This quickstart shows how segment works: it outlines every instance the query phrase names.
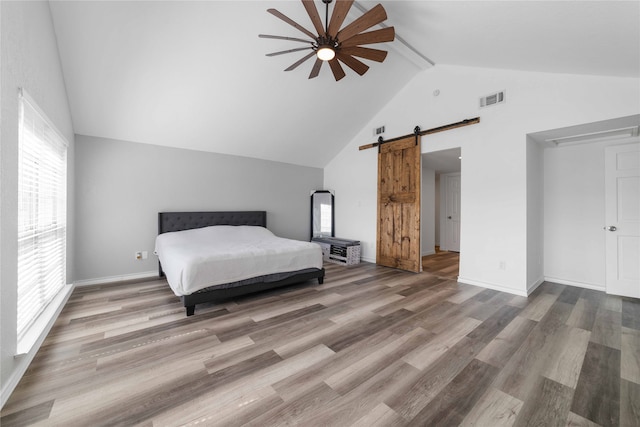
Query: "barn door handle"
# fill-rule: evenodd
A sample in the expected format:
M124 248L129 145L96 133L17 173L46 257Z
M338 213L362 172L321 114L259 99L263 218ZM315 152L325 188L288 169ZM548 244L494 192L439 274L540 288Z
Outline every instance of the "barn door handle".
M604 229L608 231L611 231L612 232L617 230L617 227L613 226L605 226Z
M446 218L451 219L452 219L452 216L449 216Z

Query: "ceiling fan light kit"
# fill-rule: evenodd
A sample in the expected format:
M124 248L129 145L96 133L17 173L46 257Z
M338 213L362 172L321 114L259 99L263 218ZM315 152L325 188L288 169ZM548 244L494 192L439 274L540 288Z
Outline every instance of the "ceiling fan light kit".
M334 59L336 55L335 51L332 47L328 46L319 46L316 52L317 57L321 60L325 61L329 61Z
M283 36L260 34L258 37L306 43L308 47L291 49L267 54L267 56L273 56L300 51L311 50L305 56L284 70L290 71L296 68L310 58L315 56L316 60L309 75L310 79L318 76L321 67L324 62L328 62L336 82L346 76L341 64L346 65L361 76L370 68L356 57L379 62L383 62L387 55L386 51L364 47L362 45L387 42L395 40L395 32L393 27L385 27L381 29L365 32L370 28L381 23L387 19L386 12L380 3L349 24L341 28L354 0L321 0L325 5L325 25L323 26L319 13L313 0L301 0L317 34L313 33L275 9L270 9L266 11L277 17L306 35L308 39ZM334 3L331 19L329 19L329 3Z

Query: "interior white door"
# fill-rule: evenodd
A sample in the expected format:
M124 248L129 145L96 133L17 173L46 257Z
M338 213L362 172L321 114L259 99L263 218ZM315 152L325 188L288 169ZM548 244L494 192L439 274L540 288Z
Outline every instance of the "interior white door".
M629 144L606 147L605 152L605 196L606 210L605 215L606 223L604 228L606 235L606 292L612 294L640 298L640 143Z
M442 176L445 178L445 216L444 220L445 226L445 249L449 251L460 252L460 207L461 195L460 191L461 185L461 177L459 173L454 174L446 174Z

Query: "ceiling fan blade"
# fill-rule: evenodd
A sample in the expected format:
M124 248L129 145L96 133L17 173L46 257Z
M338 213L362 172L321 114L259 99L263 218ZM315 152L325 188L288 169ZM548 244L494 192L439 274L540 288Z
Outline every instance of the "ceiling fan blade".
M394 41L395 35L394 27L389 27L381 29L355 35L348 39L341 42L341 47L349 47L361 45L365 44L369 44Z
M343 69L338 60L334 58L333 60L328 61L333 74L336 81L338 81L342 79L346 75Z
M336 55L337 58L357 73L362 76L369 68L367 65L358 60L351 56L344 54L341 52L337 52Z
M305 8L319 36L325 34L325 29L322 23L320 16L313 0L302 0L303 5Z
M349 38L366 30L371 27L380 23L387 19L386 11L380 3L373 8L342 29L336 36L339 41L349 39Z
M331 36L335 36L339 30L345 19L354 1L352 0L336 0L328 27L327 33Z
M310 47L306 47L302 48L297 48L281 51L270 53L269 53L265 55L271 57L274 56L295 52L304 50L313 49Z
M313 42L308 40L298 38L283 36L282 36L259 34L258 37L260 38L275 39L291 41L294 41L306 43L313 44Z
M322 65L323 61L318 58L315 63L309 76L309 80L310 79L317 77L319 74L320 69Z
M290 66L286 69L283 71L290 71L296 68L311 57L315 55L316 54L315 51L312 51L312 52L302 58Z
M275 9L269 9L266 11L282 20L300 31L307 35L315 41L317 35L315 35L305 28L299 24L289 18L277 10Z
M367 48L365 47L356 46L352 47L341 48L341 53L348 55L355 56L371 60L378 62L383 62L387 56L387 52L382 50Z

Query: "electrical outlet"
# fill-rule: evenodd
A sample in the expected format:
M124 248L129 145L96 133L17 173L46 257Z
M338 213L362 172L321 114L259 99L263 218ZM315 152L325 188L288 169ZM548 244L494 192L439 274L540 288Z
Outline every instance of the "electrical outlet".
M148 251L138 251L136 252L135 253L135 259L138 260L144 260L148 258Z
M499 264L499 269L502 270L506 270L506 262L504 261L500 261Z

